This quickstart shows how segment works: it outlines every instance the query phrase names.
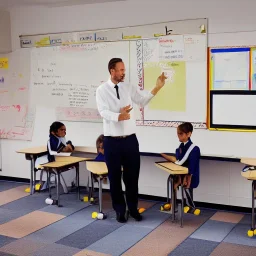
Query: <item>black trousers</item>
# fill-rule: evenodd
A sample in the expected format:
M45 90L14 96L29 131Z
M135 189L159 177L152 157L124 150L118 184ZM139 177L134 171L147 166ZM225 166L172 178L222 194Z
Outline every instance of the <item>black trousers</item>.
M140 161L139 144L137 138L135 134L122 138L117 138L113 137L105 136L104 141L104 152L106 164L108 168L108 174L110 182L110 189L113 207L115 211L121 214L124 214L126 210L126 203L127 203L128 208L130 212L137 211L138 203L138 184L140 168ZM122 189L122 185L121 181L122 177L125 185L126 202L124 197Z

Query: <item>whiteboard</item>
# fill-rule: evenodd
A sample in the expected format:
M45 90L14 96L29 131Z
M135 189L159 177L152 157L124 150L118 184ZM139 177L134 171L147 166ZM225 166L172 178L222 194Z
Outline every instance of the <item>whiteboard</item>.
M252 129L256 129L256 92L254 91L238 92L234 91L224 92L226 91L219 92L211 92L211 127L216 128L228 128L233 129L237 128Z
M168 78L164 87L144 109L139 106L135 109L138 126L149 121L151 125L159 126L159 121L167 125L171 122L177 123L185 121L206 124L207 61L206 54L207 45L206 34L200 35L170 35L152 39L148 39L128 41L93 43L40 48L33 48L31 56L31 83L32 105L38 105L56 108L57 119L69 121L83 121L100 122L101 118L97 110L95 95L96 88L110 77L106 66L112 57L121 57L126 65L126 83L131 83L141 89L151 91L156 84L157 77L164 71Z

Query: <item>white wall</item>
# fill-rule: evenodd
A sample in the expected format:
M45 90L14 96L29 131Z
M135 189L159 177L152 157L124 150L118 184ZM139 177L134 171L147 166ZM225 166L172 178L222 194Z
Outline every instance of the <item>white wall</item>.
M256 5L255 0L228 0L222 1L218 4L211 0L162 0L154 1L144 0L130 0L126 2L117 2L102 4L55 8L44 8L40 7L11 9L12 49L19 49L19 35L76 31L138 25L167 21L197 18L208 18L209 46L240 45L249 45L256 44L256 26L254 12ZM246 181L240 176L241 164L210 161L202 160L201 165L201 181L200 186L195 193L195 200L229 205L250 206L250 183ZM45 113L54 119L53 113L47 113L47 109L39 109L37 113L34 136L32 142L12 141L6 140L2 142L3 156L3 171L2 175L29 178L29 162L24 160L24 156L15 154L15 150L44 143L48 134L49 122L43 123ZM161 196L166 196L166 181L167 175L154 167L154 162L158 158L143 157L140 182L140 193ZM90 131L96 130L99 134L102 130L101 125L89 123L85 125L77 122L69 132L70 135L75 133L82 135L74 141L78 145L84 144L93 146L95 139L90 136ZM236 133L221 133L218 139L221 151L225 143L231 143L232 147L236 147L239 154L243 153L242 143L244 139L254 145L256 141L256 134L240 134L240 141L236 143ZM149 132L154 135L150 143L160 143L164 139L168 139L168 128L161 130L151 127L138 128L138 139ZM198 133L203 132L206 141L209 131L196 131L193 137L196 143L200 144ZM167 150L172 151L178 145L171 145ZM140 151L148 151L143 146ZM85 184L85 178L80 182Z
M11 52L11 25L10 14L8 11L0 10L0 53L6 53Z

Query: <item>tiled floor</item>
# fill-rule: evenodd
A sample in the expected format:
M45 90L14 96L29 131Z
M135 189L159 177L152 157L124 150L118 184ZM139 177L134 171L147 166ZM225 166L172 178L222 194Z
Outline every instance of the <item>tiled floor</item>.
M96 220L91 217L92 212L97 211L98 207L78 200L76 194L72 193L62 196L63 207L59 208L53 205L45 205L45 199L48 193L37 193L32 196L24 192L25 184L0 181L0 256L10 255L39 256L53 255L58 256L107 256L112 255L139 256L190 255L203 256L212 255L237 256L256 255L256 237L250 238L246 234L250 226L250 215L246 214L217 211L210 209L201 209L201 214L197 216L190 214L184 215L184 227L180 228L179 222L172 223L170 214L159 212L160 202L140 201L139 206L146 208L143 221L137 222L131 219L124 225L116 222L109 195L105 192L103 207L108 216L107 220Z

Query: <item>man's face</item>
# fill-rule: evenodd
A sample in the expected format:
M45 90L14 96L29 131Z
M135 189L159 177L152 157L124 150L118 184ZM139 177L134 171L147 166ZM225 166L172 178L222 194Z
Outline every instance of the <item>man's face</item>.
M111 71L111 75L112 79L119 83L119 82L123 82L125 77L125 66L123 62L120 62L116 63L116 64L115 68L110 70Z

